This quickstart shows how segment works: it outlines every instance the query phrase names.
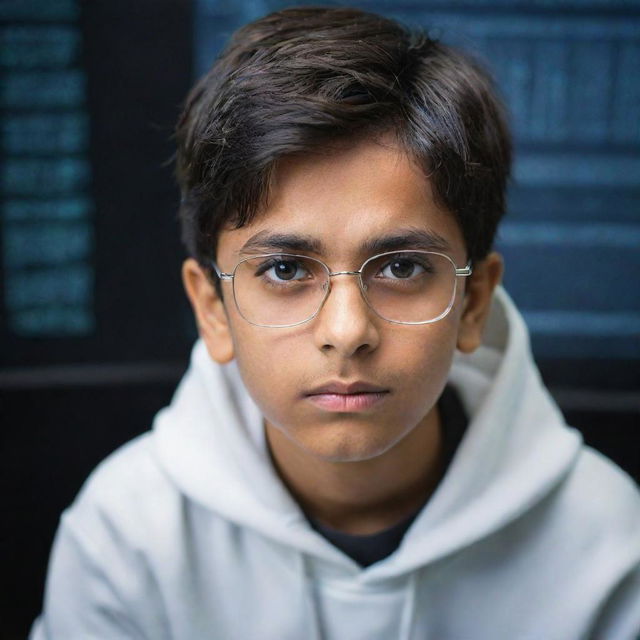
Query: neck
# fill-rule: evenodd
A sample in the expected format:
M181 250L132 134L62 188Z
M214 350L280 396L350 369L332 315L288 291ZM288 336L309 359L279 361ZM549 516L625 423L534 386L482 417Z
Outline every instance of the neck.
M289 439L281 430L266 421L265 425L268 442L273 462L281 478L301 507L310 517L331 528L347 533L364 535L374 533L392 526L420 508L430 498L442 475L442 450L440 416L436 405L414 429L385 453L370 459L353 462L340 462L330 461L314 456Z

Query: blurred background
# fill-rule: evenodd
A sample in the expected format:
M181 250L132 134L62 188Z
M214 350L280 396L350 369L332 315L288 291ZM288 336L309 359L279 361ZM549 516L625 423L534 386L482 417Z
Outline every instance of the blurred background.
M185 368L197 332L178 273L184 257L176 215L179 195L172 179L172 129L188 89L239 25L274 10L297 3L267 0L0 0L0 407L3 492L1 638L22 638L40 609L48 553L61 511L71 502L89 471L115 447L149 428L155 412L168 403ZM526 316L541 372L571 424L580 429L586 440L640 481L640 4L639 0L379 0L348 3L427 28L431 34L473 52L492 68L512 116L517 155L507 217L497 243L506 260L505 285Z

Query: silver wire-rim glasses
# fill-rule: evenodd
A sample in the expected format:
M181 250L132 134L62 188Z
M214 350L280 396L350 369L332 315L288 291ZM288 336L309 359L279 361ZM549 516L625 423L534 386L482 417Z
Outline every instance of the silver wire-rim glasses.
M235 306L241 316L252 325L268 328L283 328L294 327L308 322L317 316L331 291L331 278L338 276L357 276L361 295L370 309L379 317L394 324L423 325L439 321L449 313L455 301L458 277L468 277L473 273L471 262L462 268L457 267L452 258L444 253L416 250L398 250L374 255L367 259L358 270L332 272L326 264L318 259L303 255L286 253L271 253L252 256L239 261L231 273L223 273L214 261L209 262L222 281L232 281ZM426 280L432 279L435 288L440 287L438 293L446 303L434 303L441 311L428 320L402 320L389 317L382 312L370 298L371 280L367 270L379 260L381 264L388 259L388 267L395 257L397 263L410 261L412 257L417 260L423 260L421 267L425 273L429 270L434 273L434 264L438 263L441 270L438 283L430 275ZM253 305L264 310L268 305L290 304L302 291L305 286L309 300L307 305L312 311L301 320L290 323L268 323L258 322L249 311L244 297L238 298L238 291L243 288L238 283L240 278L244 278L245 293L249 293L248 266L260 270L252 275L259 277L276 265L290 262L311 267L308 271L316 270L316 283L322 291L309 287L309 278L305 278L301 286L302 279L276 281L286 284L274 285L275 280L267 279L267 284L255 285ZM401 290L403 278L386 278L389 298L393 297L393 287ZM375 289L381 289L380 283L374 283ZM391 298L385 306L394 306ZM419 291L412 298L418 301ZM267 290L270 286L273 290L272 295ZM399 301L402 295L396 292ZM256 300L261 295L265 300ZM276 293L277 288L283 291Z

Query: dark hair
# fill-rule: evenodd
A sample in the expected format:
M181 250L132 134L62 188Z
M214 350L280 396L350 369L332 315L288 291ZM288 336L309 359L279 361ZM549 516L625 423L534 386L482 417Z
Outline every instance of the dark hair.
M349 8L298 7L275 12L242 27L233 36L208 73L192 88L177 126L177 177L181 190L180 218L185 249L204 267L215 255L217 236L224 225L240 227L251 221L267 204L272 173L279 158L294 153L322 153L338 141L374 138L392 131L400 147L414 159L433 183L435 199L454 215L460 225L471 261L483 259L491 248L497 225L505 210L505 191L510 169L511 143L504 112L489 74L469 56L383 16Z

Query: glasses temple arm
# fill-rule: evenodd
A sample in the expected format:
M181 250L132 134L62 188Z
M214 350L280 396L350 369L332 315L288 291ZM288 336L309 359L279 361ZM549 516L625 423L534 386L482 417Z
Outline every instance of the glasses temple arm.
M225 273L221 272L221 270L220 270L215 262L215 261L210 260L209 263L213 268L217 276L222 280L230 280L234 278L233 274Z
M456 276L470 276L473 272L473 268L471 264L471 262L469 262L465 267L461 268L455 268Z

